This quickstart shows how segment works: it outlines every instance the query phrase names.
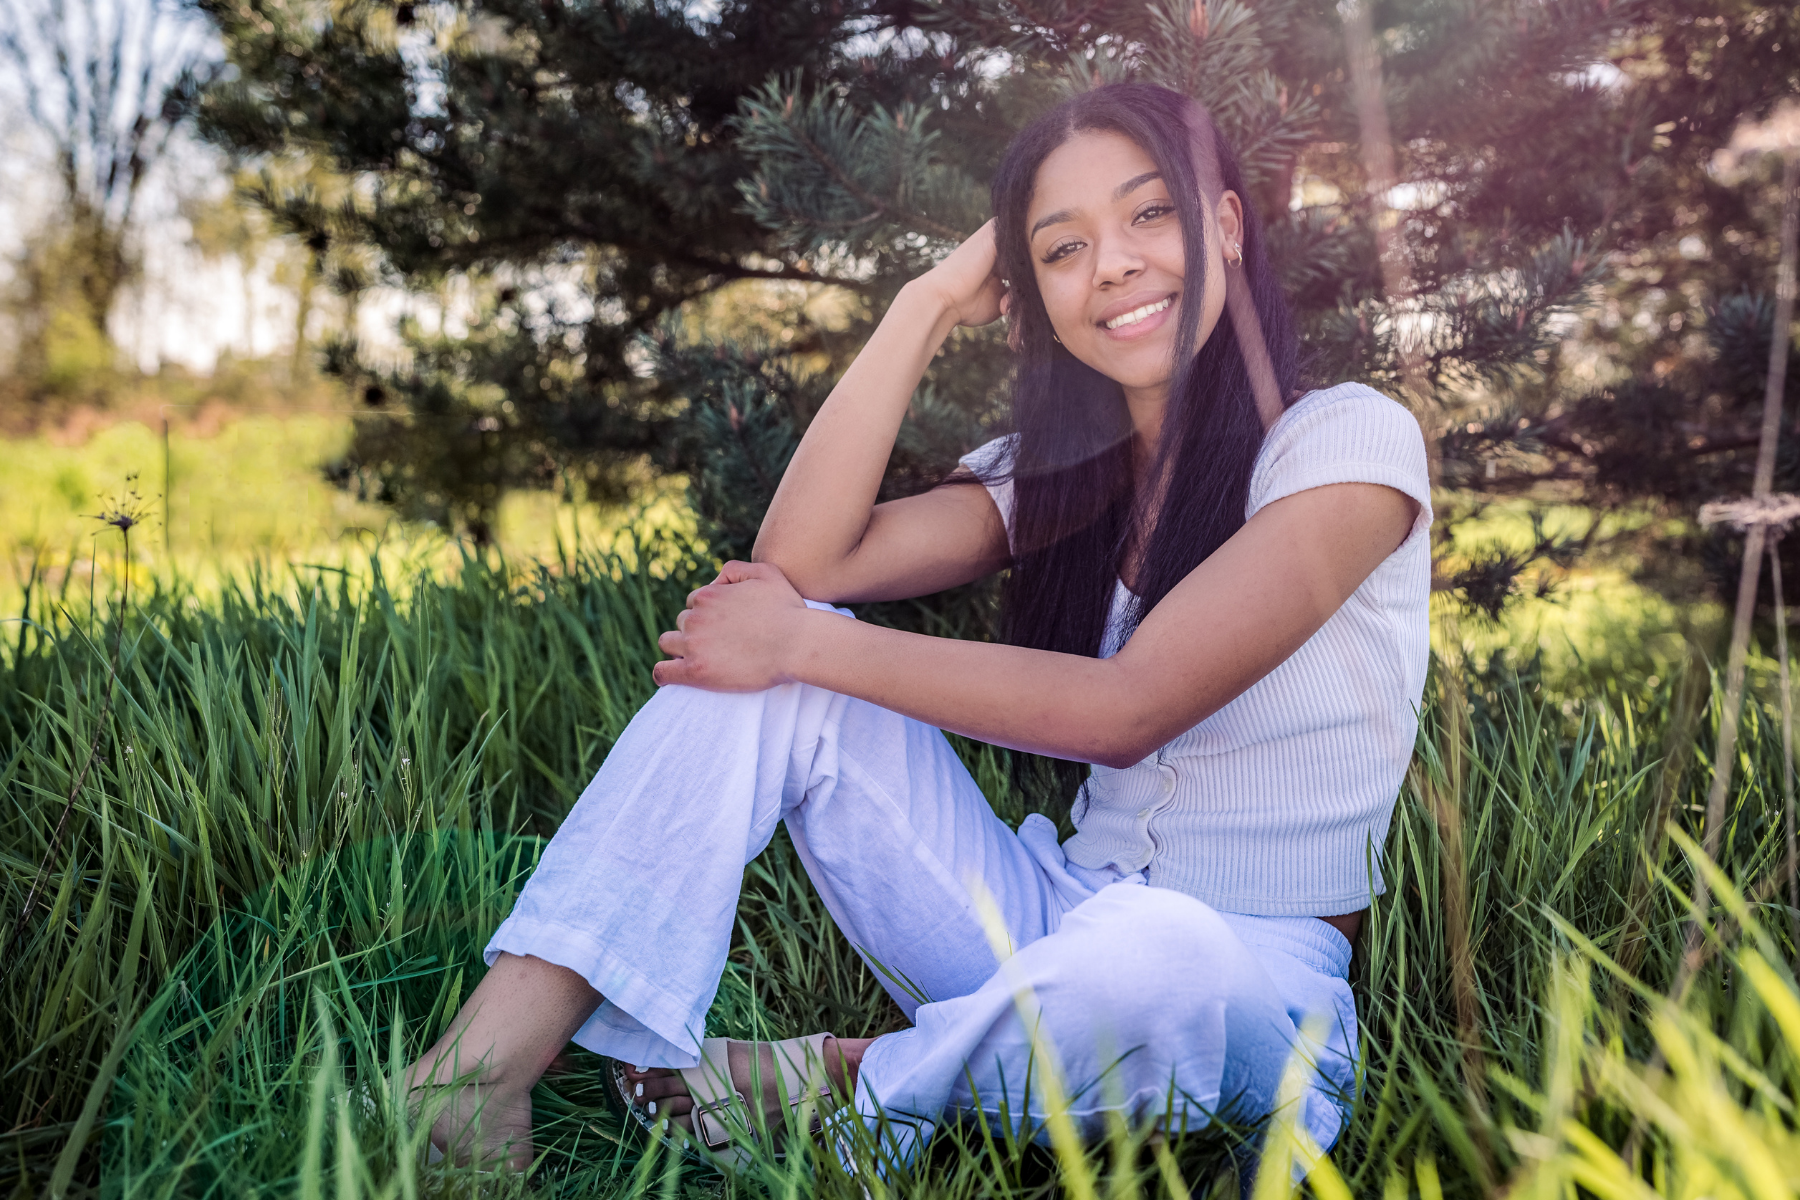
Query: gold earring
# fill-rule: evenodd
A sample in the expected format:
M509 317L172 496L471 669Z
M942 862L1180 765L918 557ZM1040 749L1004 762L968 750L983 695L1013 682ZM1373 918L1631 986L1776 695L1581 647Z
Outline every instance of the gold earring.
M1054 342L1059 345L1062 345L1060 337L1053 332L1052 337Z
M1230 261L1229 265L1241 267L1243 264L1243 254L1241 244L1234 243L1233 248L1236 258Z

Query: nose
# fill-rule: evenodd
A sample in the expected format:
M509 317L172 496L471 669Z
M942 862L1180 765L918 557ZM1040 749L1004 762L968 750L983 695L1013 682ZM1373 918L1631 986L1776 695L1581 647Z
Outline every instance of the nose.
M1145 268L1145 262L1130 238L1114 235L1101 237L1095 253L1094 286L1101 287L1126 282Z

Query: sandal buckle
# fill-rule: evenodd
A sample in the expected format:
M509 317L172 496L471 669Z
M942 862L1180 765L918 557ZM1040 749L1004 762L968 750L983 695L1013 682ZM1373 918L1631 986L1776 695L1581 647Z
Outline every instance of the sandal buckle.
M708 1103L694 1105L691 1111L693 1127L708 1150L716 1151L730 1143L730 1129L724 1118L712 1116L717 1110L730 1108L734 1101L748 1110L748 1103L742 1093L734 1090L730 1095ZM708 1135L707 1122L717 1125L719 1135L716 1141ZM755 1129L751 1127L751 1137L755 1138Z

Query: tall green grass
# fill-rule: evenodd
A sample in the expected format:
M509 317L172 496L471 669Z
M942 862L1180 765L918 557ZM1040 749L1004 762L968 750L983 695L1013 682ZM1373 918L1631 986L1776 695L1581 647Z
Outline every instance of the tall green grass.
M657 1150L604 1108L595 1059L571 1049L534 1096L540 1164L524 1182L427 1167L388 1080L438 1034L481 973L478 955L550 833L649 690L655 642L706 561L694 547L639 554L626 547L515 573L471 561L453 582L328 572L244 577L205 604L173 587L91 613L39 596L0 650L0 849L8 932L40 872L48 883L5 961L0 1181L19 1195L198 1196L608 1195L622 1193L1001 1195L1230 1195L1243 1181L1245 1131L1216 1129L1169 1143L1124 1126L1080 1163L979 1127L950 1128L917 1165L848 1176L834 1157L801 1151L729 1181ZM1711 955L1674 1000L1697 822L1718 701L1702 666L1654 685L1625 681L1573 706L1523 674L1437 675L1388 848L1388 893L1376 904L1355 959L1366 1075L1355 1121L1312 1182L1319 1194L1434 1200L1513 1190L1760 1197L1800 1189L1792 1133L1800 1079L1800 1021L1780 889L1779 737L1752 704L1718 866ZM900 1026L901 1016L835 931L784 840L748 870L739 933L711 1023L715 1033L867 1035ZM1056 805L1017 783L1008 755L959 745L1005 818ZM1750 1132L1789 1147L1774 1169L1737 1145ZM1263 1173L1259 1192L1284 1189L1286 1175Z

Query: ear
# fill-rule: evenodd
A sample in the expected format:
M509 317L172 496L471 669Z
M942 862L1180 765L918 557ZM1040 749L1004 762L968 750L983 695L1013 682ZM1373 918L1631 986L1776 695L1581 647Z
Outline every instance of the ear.
M1222 257L1227 262L1231 262L1236 256L1233 252L1233 246L1242 247L1245 224L1242 202L1234 191L1226 190L1221 195L1214 209L1218 228L1221 235Z

